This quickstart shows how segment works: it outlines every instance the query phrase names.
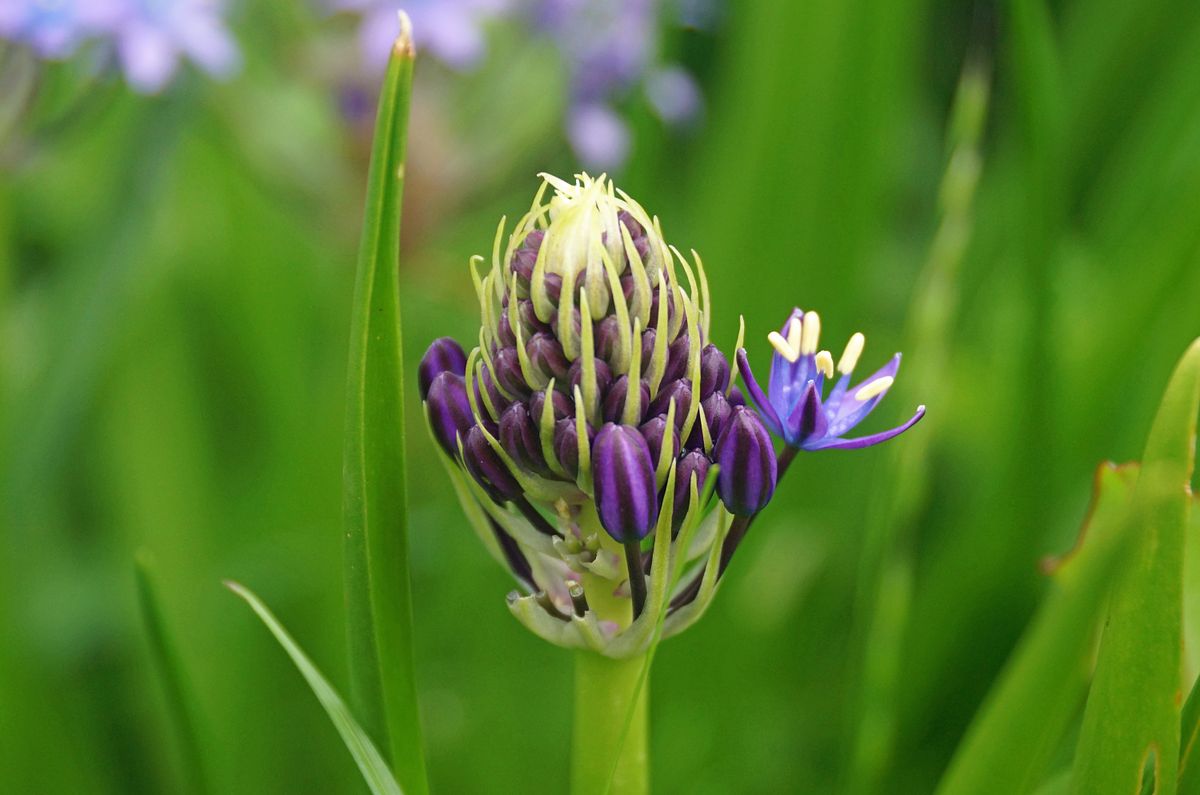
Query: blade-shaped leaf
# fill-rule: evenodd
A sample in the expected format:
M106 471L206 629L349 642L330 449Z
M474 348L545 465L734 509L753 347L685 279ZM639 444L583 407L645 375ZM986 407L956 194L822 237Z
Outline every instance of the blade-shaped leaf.
M153 560L146 550L139 550L135 558L135 574L139 607L155 667L162 683L168 713L178 742L182 775L187 791L198 794L209 791L198 734L196 716L185 673L166 628L152 576Z
M1198 632L1197 602L1200 597L1200 541L1200 496L1192 495L1185 553L1186 571L1184 585L1185 596L1184 613L1185 648L1195 653L1195 645ZM1196 754L1200 747L1200 688L1194 682L1181 715L1181 730L1178 792L1182 795L1200 795L1200 758ZM1196 682L1195 673L1187 672L1184 680Z
M247 602L283 647L307 682L331 720L353 758L372 793L376 795L402 795L402 791L379 752L369 737L359 725L341 698L272 613L250 590L236 582L226 581L225 586Z
M938 790L941 795L969 795L982 792L1026 792L1043 775L1046 758L1058 743L1084 695L1089 661L1110 581L1130 543L1128 515L1137 468L1109 465L1098 468L1093 502L1075 549L1062 562L1055 564L1054 591L1049 594L967 734Z
M1136 792L1142 779L1145 761L1154 754L1158 795L1171 795L1176 791L1180 735L1183 546L1189 500L1187 494L1193 466L1197 414L1200 403L1200 343L1198 339L1188 350L1174 372L1152 426L1134 495L1132 526L1135 542L1114 593L1084 718L1073 773L1072 792L1093 795Z
M359 715L372 736L388 751L398 777L409 791L421 795L428 790L418 709L412 648L412 617L405 494L403 383L398 277L400 209L404 178L404 157L414 55L408 20L401 14L401 32L392 49L378 108L352 317L344 456L345 585L352 693Z

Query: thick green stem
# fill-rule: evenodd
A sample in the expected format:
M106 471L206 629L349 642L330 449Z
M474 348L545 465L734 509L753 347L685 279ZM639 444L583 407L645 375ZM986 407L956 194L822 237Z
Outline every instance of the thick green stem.
M578 651L576 655L574 735L570 791L575 795L640 795L649 791L648 741L648 682L639 689L638 685L646 658L640 655L632 658L616 660L588 651ZM631 698L637 700L626 734L626 723Z

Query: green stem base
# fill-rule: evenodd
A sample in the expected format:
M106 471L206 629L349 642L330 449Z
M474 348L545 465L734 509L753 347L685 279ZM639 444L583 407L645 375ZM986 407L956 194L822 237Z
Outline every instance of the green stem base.
M649 792L648 727L648 682L640 689L627 735L625 727L631 701L636 691L646 657L640 656L628 659L614 660L589 651L577 651L576 655L574 734L571 775L571 792L575 795L642 795Z

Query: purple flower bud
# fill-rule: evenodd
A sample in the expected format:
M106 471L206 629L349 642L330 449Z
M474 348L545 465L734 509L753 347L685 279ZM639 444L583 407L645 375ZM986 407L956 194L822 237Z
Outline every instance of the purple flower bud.
M594 357L597 394L603 396L609 389L612 383L612 377L610 367L601 359ZM580 385L582 376L582 359L577 359L568 370L569 383L572 388Z
M700 395L702 400L708 397L716 390L724 390L728 385L730 374L730 365L724 354L713 345L709 344L702 349L700 361L701 382Z
M744 407L733 408L713 449L713 460L720 468L717 484L718 493L730 512L742 516L752 516L764 507L772 496L777 477L776 458L769 433L756 413Z
M552 273L547 273L544 278L544 283L547 295L551 302L556 305L559 303L561 297L562 279L558 274Z
M529 387L525 382L516 348L501 348L493 356L494 375L499 386L519 399L528 395L530 391Z
M710 466L710 461L704 454L698 451L690 451L682 456L676 465L673 517L674 530L678 531L684 519L690 503L691 483L694 476L698 494L702 493Z
M465 374L466 356L460 345L451 337L443 337L433 341L421 359L418 370L418 382L421 399L426 400L433 380L442 372L450 372L461 377Z
M556 389L550 393L553 417L556 421L568 417L574 417L574 410L572 402L566 395ZM529 411L534 424L540 423L546 398L546 391L538 391L533 394L529 403Z
M539 332L530 339L527 345L526 350L532 365L548 378L552 377L561 381L567 375L570 365L559 342L551 334Z
M628 230L632 239L636 242L638 238L645 236L645 231L641 224L627 211L623 210L618 212L618 219Z
M619 542L640 540L652 531L658 516L658 504L654 468L646 441L638 431L628 426L607 423L597 434L592 450L592 470L596 505L601 523L610 536Z
M628 375L621 375L612 385L605 396L602 408L602 414L606 422L621 422L628 392ZM639 381L640 393L639 413L634 422L639 421L641 417L645 414L650 402L649 386L643 381Z
M632 300L635 284L634 278L631 271L627 270L619 277L622 292L627 304Z
M511 326L507 309L500 313L496 326L496 338L501 347L506 348L510 348L516 346L516 337L514 331Z
M555 424L554 439L554 448L556 457L560 464L570 477L577 477L579 470L579 448L576 421L572 418L560 420ZM589 442L594 435L590 426L587 429Z
M660 295L657 286L652 290L651 309L651 323L657 323L660 300ZM667 317L669 322L674 319L676 312L675 300L671 294L670 284L668 283L667 295L668 307Z
M663 378L664 383L672 381L690 375L689 360L689 336L685 333L681 333L675 340L668 345L667 363Z
M596 355L610 363L620 348L620 328L617 317L613 315L607 315L595 326L595 349Z
M490 371L486 366L478 367L479 379L473 386L477 404L480 409L481 413L486 413L486 404L483 397L484 390L497 412L502 412L510 402L504 398L496 387ZM482 381L483 389L481 390L479 381Z
M459 459L458 439L460 434L464 435L475 423L463 377L449 371L443 371L434 378L429 388L426 399L427 416L434 436L440 446L455 459Z
M531 300L520 300L518 304L518 315L524 331L526 338L537 332L551 332L552 330L550 326L538 319L535 309Z
M730 388L727 400L731 407L742 406L746 406L746 401L744 396L739 387L735 385Z
M656 331L652 327L643 331L641 342L642 349L641 356L641 360L643 371L645 371L653 355L656 338Z
M710 433L710 437L715 441L719 436L733 408L729 403L722 391L716 390L704 399L701 404Z
M656 465L661 455L664 440L668 427L665 415L658 415L642 424L638 429L647 443L653 461ZM678 456L680 449L679 433L673 430L670 435L673 447L672 457Z
M544 230L536 229L529 233L513 256L510 268L518 275L518 283L524 282L526 288L531 278L541 244L544 237Z
M544 473L546 468L537 427L526 405L522 403L514 403L501 416L499 422L499 442L520 467L539 473Z
M464 441L465 467L478 483L485 488L494 499L499 502L514 499L522 494L520 486L486 438L481 427L475 425L469 430Z
M680 378L665 385L660 391L651 405L648 414L652 415L661 414L665 415L668 411L671 400L674 399L675 405L674 421L677 427L681 427L690 409L692 398L691 382L686 378Z

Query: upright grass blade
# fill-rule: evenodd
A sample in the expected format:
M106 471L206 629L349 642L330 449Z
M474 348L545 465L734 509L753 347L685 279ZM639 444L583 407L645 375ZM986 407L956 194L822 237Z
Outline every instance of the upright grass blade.
M1194 461L1197 414L1200 409L1200 340L1193 342L1173 374L1152 427L1135 490L1133 525L1135 542L1115 590L1084 717L1072 779L1072 792L1099 795L1138 792L1148 759L1154 764L1145 774L1155 776L1157 795L1172 795L1176 792L1180 737L1183 550L1189 500L1188 492Z
M226 581L225 585L238 596L247 602L279 642L305 679L327 713L352 756L373 795L402 795L402 791L381 755L367 734L358 724L341 698L267 607L248 589L236 582Z
M1054 590L1045 601L968 732L939 787L938 795L970 795L983 792L1028 793L1044 772L1042 766L1063 735L1084 694L1091 652L1109 585L1131 543L1128 518L1136 468L1105 465L1098 470L1092 505L1075 549L1056 569Z
M210 791L205 769L197 725L196 711L185 673L166 628L153 580L153 561L148 551L141 549L135 555L135 572L138 602L153 661L162 685L168 713L178 745L183 783L186 792L201 795Z
M399 229L414 52L408 18L401 13L401 32L393 47L379 100L352 317L344 459L345 581L352 694L362 722L381 747L387 749L396 775L409 793L424 795L427 785L413 662L411 592L408 555L404 452L403 377L398 281Z

